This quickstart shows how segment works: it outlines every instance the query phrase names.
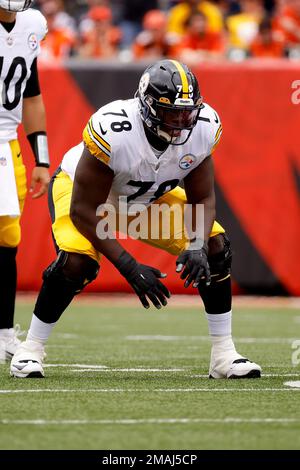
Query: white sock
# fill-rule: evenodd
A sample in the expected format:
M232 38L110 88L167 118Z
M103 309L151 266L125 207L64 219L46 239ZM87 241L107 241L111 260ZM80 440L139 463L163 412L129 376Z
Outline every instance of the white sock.
M230 311L225 313L219 314L212 314L206 313L206 315L208 322L210 336L231 336L232 330L231 324L232 322L232 311Z
M0 329L0 338L2 337L6 337L8 335L9 329L5 328L7 329Z
M52 330L56 323L57 322L48 324L40 320L33 314L31 322L30 328L27 335L27 340L33 341L43 344L41 345L45 345L50 335Z
M235 352L235 347L232 338L232 311L221 314L213 314L205 313L208 321L209 331L211 338L212 343L212 347L214 354L221 353L234 350Z

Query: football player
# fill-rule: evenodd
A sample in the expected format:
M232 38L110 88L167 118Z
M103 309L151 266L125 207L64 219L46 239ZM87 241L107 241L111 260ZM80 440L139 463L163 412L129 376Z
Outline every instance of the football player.
M37 57L39 53L41 40L45 37L47 30L46 21L39 11L28 8L34 3L30 0L0 0L0 362L11 359L19 342L19 326L14 327L14 313L16 289L16 254L20 239L20 216L23 209L26 192L26 175L21 152L17 137L17 128L22 120L23 125L34 154L36 165L32 173L30 191L34 199L38 198L46 192L50 179L48 170L49 162L45 118L45 111L39 85L37 66Z
M92 116L83 133L83 142L66 154L50 185L50 205L53 233L59 257L44 271L42 288L39 294L26 341L19 346L11 362L11 375L18 377L43 377L44 346L54 326L75 295L97 276L101 253L109 259L133 288L145 308L149 308L149 301L157 308L167 305L170 293L161 280L165 276L157 269L140 263L124 249L116 238L103 236L105 231L96 214L98 206L105 203L118 210L118 198L126 196L126 212L131 217L135 203L142 204L149 216L153 205L160 203L160 207L182 209L188 201L193 210L199 203L204 206L204 233L189 239L183 229L178 237L174 226L169 237L148 235L144 241L177 256L177 271L185 281L185 287L191 285L198 290L204 303L212 342L212 348L209 375L214 378L260 378L261 367L237 353L231 335L231 289L230 272L232 253L229 240L224 230L215 220L215 198L212 154L220 139L222 128L218 114L207 104L203 103L196 78L188 67L174 60L162 60L147 68L142 76L134 99L115 101L104 106ZM179 181L184 181L185 191L178 186ZM102 213L100 221L106 220Z

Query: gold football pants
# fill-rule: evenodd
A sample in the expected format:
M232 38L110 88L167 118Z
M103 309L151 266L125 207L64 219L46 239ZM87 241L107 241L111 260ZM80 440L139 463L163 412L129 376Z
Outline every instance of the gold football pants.
M73 224L70 217L70 208L73 184L69 176L64 171L58 171L50 186L50 209L52 220L52 229L56 245L59 250L87 255L99 263L101 255L93 246L76 228ZM182 230L179 235L171 224L170 231L170 236L167 238L160 233L154 239L150 236L140 240L146 243L166 251L174 255L178 255L186 248L187 238ZM157 200L154 204L166 204L166 207L173 207L175 204L177 208L181 207L187 202L185 192L182 188L178 187L173 190L165 194ZM212 237L225 232L221 225L215 220L210 237ZM150 217L150 212L148 207L148 217ZM129 216L128 221L132 220ZM151 226L150 222L147 226Z

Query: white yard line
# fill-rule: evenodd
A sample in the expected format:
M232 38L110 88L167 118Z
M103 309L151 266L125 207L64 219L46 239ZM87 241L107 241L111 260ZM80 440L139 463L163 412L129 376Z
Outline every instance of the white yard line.
M44 364L43 367L46 368L53 368L60 367L69 368L73 367L87 369L106 369L107 367L108 366L100 365L82 364L65 364L59 363L57 364Z
M96 368L89 367L91 368L80 368L70 369L71 372L163 372L186 372L186 369L171 369L149 368L114 368L108 368L104 369Z
M262 373L262 378L276 377L280 378L287 377L300 377L300 373L291 373L273 374L268 374ZM188 375L187 377L194 378L208 378L208 374L196 374L192 375Z
M285 382L284 385L287 386L291 387L298 388L300 389L300 381L287 381L289 382Z
M80 335L71 333L55 333L53 336L57 338L68 339L76 339L80 338Z
M0 390L0 394L44 393L197 393L208 392L212 393L223 392L227 392L231 393L238 392L252 392L294 392L298 390L297 388L234 388L231 387L227 388L187 388L165 389L143 389L145 388L129 389L114 388L108 389L10 389Z
M211 341L211 338L208 336L183 336L153 335L132 335L124 337L126 340L135 341ZM283 344L290 343L300 338L256 338L248 337L243 338L235 338L235 343L251 343L274 344Z
M16 420L4 419L0 420L0 425L69 425L128 425L151 424L209 424L271 424L275 423L278 424L299 423L300 419L292 418L240 418L228 417L226 418L213 419L207 418L177 418L155 419L157 418L149 419L120 419L82 420L44 420L40 419L32 420Z

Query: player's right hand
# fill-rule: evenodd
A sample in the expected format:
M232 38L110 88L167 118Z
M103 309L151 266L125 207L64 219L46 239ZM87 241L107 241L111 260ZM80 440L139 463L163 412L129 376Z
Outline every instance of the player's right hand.
M147 265L139 264L130 254L125 251L123 251L115 265L128 282L132 287L140 299L143 306L148 309L150 306L148 298L156 308L159 309L163 306L167 306L167 298L172 297L169 291L159 280L159 278L165 278L166 274L161 273L159 270Z
M30 193L34 193L31 198L35 199L39 198L42 196L47 192L50 181L50 177L49 170L46 168L37 166L33 169L32 174L30 188ZM40 183L40 187L38 191L34 192L37 187Z

